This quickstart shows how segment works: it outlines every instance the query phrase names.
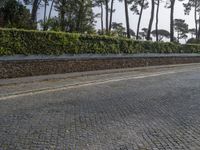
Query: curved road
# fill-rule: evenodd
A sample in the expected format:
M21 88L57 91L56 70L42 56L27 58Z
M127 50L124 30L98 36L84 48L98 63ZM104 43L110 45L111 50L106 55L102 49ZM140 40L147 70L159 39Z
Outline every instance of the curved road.
M45 77L35 77L30 78L2 80L0 87L0 150L25 149L41 150L45 149L68 150L185 150L200 150L200 64L188 65L158 68L150 68L110 73L105 74L102 72L98 75L68 77L64 78L65 75L55 75L53 81L51 76L47 79L37 80Z

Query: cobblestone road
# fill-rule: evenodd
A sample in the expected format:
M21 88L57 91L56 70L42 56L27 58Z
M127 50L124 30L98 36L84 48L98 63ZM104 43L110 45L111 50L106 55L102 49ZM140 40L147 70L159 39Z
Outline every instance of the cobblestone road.
M10 99L0 101L0 150L10 150L14 149L21 150L26 149L41 150L45 149L68 150L200 150L200 68L193 71L188 71L180 73L145 78L141 79L127 80L116 82L89 86L48 93L38 94Z

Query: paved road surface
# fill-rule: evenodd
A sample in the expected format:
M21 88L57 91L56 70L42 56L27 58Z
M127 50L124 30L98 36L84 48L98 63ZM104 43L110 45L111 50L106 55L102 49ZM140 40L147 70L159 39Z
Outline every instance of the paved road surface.
M36 77L35 83L33 77L14 80L1 80L0 91L0 150L25 149L41 150L45 149L68 150L166 150L200 150L200 64L190 65L165 68L158 68L142 69L122 72L97 75L69 77L63 78L64 75L56 75L60 77L53 80L46 80L42 81ZM29 79L34 81L29 83ZM28 81L23 83L22 81Z

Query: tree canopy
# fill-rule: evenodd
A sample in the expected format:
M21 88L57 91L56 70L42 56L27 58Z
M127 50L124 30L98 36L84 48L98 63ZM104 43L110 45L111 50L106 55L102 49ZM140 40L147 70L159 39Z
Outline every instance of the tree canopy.
M170 38L170 33L166 30L162 29L158 29L158 31L154 30L153 29L152 34L155 38L156 36L156 31L158 34L159 41L162 41L164 37L165 38Z

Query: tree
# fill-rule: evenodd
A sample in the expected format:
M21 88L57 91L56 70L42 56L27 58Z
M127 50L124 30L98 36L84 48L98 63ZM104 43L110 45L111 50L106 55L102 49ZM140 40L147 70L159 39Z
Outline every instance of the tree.
M94 6L96 7L100 7L101 11L100 13L101 23L101 34L105 33L104 32L104 20L103 15L104 17L104 11L103 6L105 2L104 0L95 0Z
M133 13L139 15L139 17L137 27L136 39L140 39L139 38L140 25L143 12L144 9L148 8L148 1L146 0L132 0L131 2L133 3L131 7L131 11L133 11ZM140 8L140 12L138 9L138 5Z
M125 28L124 28L122 23L119 23L113 22L112 25L113 32L115 33L119 36L124 36Z
M151 36L150 38L151 34L151 31L154 18L154 14L155 4L155 0L151 0L151 17L150 18L148 30L146 39L149 40L151 40Z
M0 8L4 7L5 5L9 0L1 0L0 3Z
M56 0L55 5L55 10L58 11L58 15L60 22L59 20L60 24L60 29L61 31L65 31L65 24L66 24L65 20L65 16L66 10L67 0Z
M130 28L129 17L128 4L130 4L130 1L128 0L119 0L120 2L124 2L125 13L126 27L126 34L129 39L130 37Z
M170 0L170 41L173 42L174 42L174 12L175 0Z
M139 32L139 39L145 39L146 38L148 29L146 28L142 28L142 32Z
M176 0L169 0L169 4L168 2L166 6L168 8L170 8L170 41L173 42L175 41L174 34L174 12L175 4ZM183 0L177 0L180 1L185 1Z
M177 39L179 43L179 40L187 37L187 35L186 35L188 32L188 24L185 23L185 20L179 19L175 19L174 22L174 26L177 33Z
M162 41L164 37L165 38L170 38L170 34L167 30L161 29L157 29L159 30L153 30L152 33L153 36L156 37L158 36L158 41Z
M30 13L28 9L20 3L15 0L8 0L4 5L4 6L0 8L0 11L3 15L4 22L3 27L7 27L18 28L30 29Z
M196 28L191 28L193 29L190 29L187 31L191 34L191 38L195 38L194 37L197 33L196 32Z
M74 32L78 32L82 33L87 32L94 32L94 25L95 21L94 19L96 16L93 12L92 8L94 4L93 5L92 0L57 0L55 3L55 7L58 12L60 20L61 31Z
M134 37L135 35L135 34L134 30L130 29L130 31L129 31L131 36Z
M109 34L111 30L112 26L113 13L115 12L114 5L114 0L95 0L95 6L101 7L101 14L100 12L101 18L101 27L102 33L104 29L103 28L103 6L105 6L105 26L106 34ZM110 3L110 8L109 6Z
M127 37L130 38L130 29L129 18L128 5L128 1L126 0L124 0L125 10L126 26L127 32Z
M31 2L32 6L31 19L34 30L35 29L37 28L37 12L39 8L41 1L42 0L32 0Z
M156 41L159 41L159 33L158 28L159 16L159 12L160 4L161 0L156 0L156 2L155 2L157 6L156 15L156 28L155 26L156 34Z
M55 17L48 19L46 23L45 22L45 26L50 30L55 31L60 31L60 19L58 17ZM40 25L43 27L44 26L44 22L42 21Z
M43 31L47 30L46 21L46 17L47 19L46 15L46 11L48 3L48 0L44 0L44 16L43 23L44 21Z
M106 25L106 32L108 35L109 29L109 0L105 0L105 5L106 19L106 23L105 21Z
M49 13L48 17L48 21L51 17L51 15L54 4L55 0L52 0L52 1Z
M194 16L195 26L195 30L196 34L195 32L196 38L196 40L199 36L200 38L200 35L198 33L198 27L197 14L199 14L200 16L200 1L198 0L188 0L188 2L183 4L183 5L185 8L184 12L185 10L185 15L189 15L191 11L192 8L194 8Z
M109 31L110 32L112 27L112 23L113 13L115 10L113 9L114 5L113 7L114 3L114 0L111 0L111 5L110 14L110 18Z

